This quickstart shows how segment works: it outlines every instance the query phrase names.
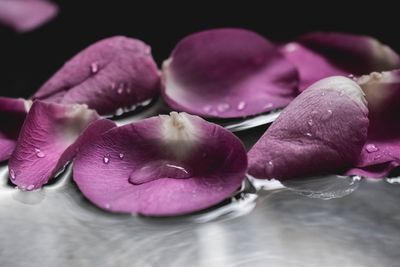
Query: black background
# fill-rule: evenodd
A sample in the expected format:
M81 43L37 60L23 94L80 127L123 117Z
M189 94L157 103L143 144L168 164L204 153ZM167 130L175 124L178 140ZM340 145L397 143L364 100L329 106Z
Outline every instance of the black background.
M159 64L167 57L174 46L182 37L196 31L218 27L238 27L251 29L273 40L282 41L291 39L305 32L321 30L328 31L339 31L371 35L390 45L396 50L400 51L400 20L395 8L383 2L360 3L353 6L348 3L333 2L311 3L307 5L303 2L267 2L258 1L218 2L210 3L195 1L187 1L183 3L162 2L108 1L74 1L56 1L60 7L60 13L58 17L42 27L29 33L19 34L0 26L0 96L28 97L67 60L82 49L100 39L115 35L124 35L140 39L151 45L154 57Z

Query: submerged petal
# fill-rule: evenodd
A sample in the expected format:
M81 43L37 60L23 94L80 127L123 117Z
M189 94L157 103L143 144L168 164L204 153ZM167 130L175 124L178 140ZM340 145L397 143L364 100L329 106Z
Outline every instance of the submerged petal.
M160 76L156 64L151 55L150 47L141 41L121 36L117 36L102 40L90 46L79 53L70 60L43 85L34 96L35 99L43 99L55 102L67 104L85 104L102 115L107 115L114 114L118 109L127 108L152 98L158 94L160 86Z
M76 153L78 148L77 144L81 145L88 138L84 135L80 138L78 138L85 129L92 123L95 125L95 129L101 128L94 123L99 117L95 111L87 109L85 105L65 105L35 101L23 125L19 136L16 148L9 161L9 168L11 181L22 189L31 190L39 188L57 173ZM91 138L101 132L95 134L87 129ZM77 140L83 139L78 143Z
M49 1L43 0L0 0L0 23L12 27L15 31L22 32L26 32L34 29L40 26L53 18L57 15L58 11L57 5Z
M302 36L295 42L287 44L280 49L286 57L298 68L300 75L300 90L302 91L316 81L329 76L336 75L359 75L375 71L380 71L389 70L400 67L400 59L399 55L386 45L380 43L377 39L367 36L342 33L336 33L314 32Z
M253 115L286 106L295 96L297 92L298 78L297 72L293 65L282 56L274 45L260 35L250 31L239 29L218 29L200 32L190 35L179 42L173 51L169 59L163 63L163 95L168 105L175 109L209 117L229 118Z
M74 161L73 173L74 179L80 189L87 198L99 207L117 212L137 213L158 216L185 214L203 209L218 203L231 195L240 185L244 179L247 165L246 153L240 140L228 131L221 127L205 121L199 117L181 113L172 112L170 116L164 115L147 119L131 124L109 130L98 138L83 146Z
M355 168L347 172L350 174L355 174L370 177L384 177L394 168L400 165L400 70L396 70L380 73L374 72L369 75L364 75L357 79L358 83L365 92L368 103L370 124L368 131L368 137Z
M20 98L19 99L0 97L0 162L8 159L11 155L14 150L18 136L19 132L21 128L27 113L30 108L31 102Z
M368 119L368 113L367 104L361 89L355 82L347 78L338 76L326 78L315 83L289 104L277 119L248 153L249 161L249 173L258 178L274 178L282 180L292 178L329 173L337 173L354 164L367 137Z

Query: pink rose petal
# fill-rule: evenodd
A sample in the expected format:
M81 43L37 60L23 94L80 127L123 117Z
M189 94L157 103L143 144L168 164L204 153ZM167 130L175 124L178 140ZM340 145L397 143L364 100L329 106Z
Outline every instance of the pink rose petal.
M280 180L322 174L336 173L344 170L355 163L367 136L368 120L368 113L367 104L360 87L353 81L347 78L338 76L323 79L315 83L302 93L292 102L288 105L277 119L248 153L249 161L249 173L255 177L268 179L275 178Z
M287 105L297 94L298 76L297 72L293 65L284 58L273 44L261 36L253 32L240 29L215 29L189 35L177 44L170 57L163 65L163 96L168 105L175 109L207 117L229 118L253 115L273 110Z
M336 75L359 75L375 71L380 71L389 70L400 67L400 56L389 47L381 43L373 37L343 33L332 33L316 32L307 34L302 36L295 42L287 44L281 48L282 53L298 68L300 75L300 90L302 91L313 83L325 77Z
M92 138L102 132L98 130L104 128L109 129L109 122L102 121L93 123L100 118L95 111L87 109L87 107L82 105L65 105L35 101L30 110L23 125L18 139L16 148L9 161L9 168L11 181L23 190L31 190L39 188L51 178L76 154L77 150L89 137L84 135L78 138L81 134L89 125L93 124L95 130L86 130ZM98 123L105 124L99 128Z
M355 165L355 168L348 171L348 174L355 174L373 178L384 177L389 174L391 170L400 165L400 70L396 70L380 73L376 72L358 78L357 81L365 92L368 103L369 111L370 125L368 131L368 137L358 161Z
M58 9L57 5L49 1L43 0L0 0L0 23L8 26L19 32L25 32L33 30L38 27L52 19L58 14Z
M160 86L160 76L156 64L151 55L150 47L141 41L121 36L117 36L102 40L90 46L79 53L70 60L43 85L34 96L34 99L42 99L59 103L68 104L85 104L94 109L101 115L106 115L115 114L119 109L124 108L130 109L133 106L150 99L158 94Z
M203 209L218 203L231 195L241 184L244 179L247 165L246 152L240 140L231 133L220 126L207 122L199 117L181 113L173 112L169 115L161 115L109 130L91 142L86 143L81 149L74 161L73 172L73 177L79 188L86 197L98 207L116 212L135 213L158 216L185 214Z

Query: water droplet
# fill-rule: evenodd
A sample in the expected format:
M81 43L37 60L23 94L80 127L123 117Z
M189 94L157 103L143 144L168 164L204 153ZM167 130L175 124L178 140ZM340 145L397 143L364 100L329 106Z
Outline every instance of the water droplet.
M208 113L209 112L211 111L212 107L211 105L208 105L203 107L203 111Z
M32 184L26 187L27 192L28 191L32 191L33 190L35 186Z
M115 111L115 115L118 116L122 115L124 113L124 109L123 108L119 108Z
M390 178L386 178L386 181L391 184L400 184L400 177L394 177Z
M365 148L368 153L372 153L378 151L379 149L378 147L373 144L367 144Z
M106 209L110 209L111 207L112 206L108 203L106 203L105 206Z
M268 161L265 167L266 172L268 173L272 173L274 169L274 165L272 161Z
M268 103L264 105L264 109L268 109L273 107L273 103Z
M117 94L121 95L122 94L124 90L123 85L121 88L120 86L117 90Z
M122 153L120 153L119 156L120 159L123 159L124 158L124 154Z
M170 162L162 160L160 161L154 162L137 169L133 171L130 175L129 180L132 184L137 185L153 181L162 178L167 178L180 179L189 178L191 174L189 170L180 164Z
M35 149L35 153L38 158L44 158L45 156L45 155L40 149L36 148Z
M239 110L244 110L246 106L246 103L243 101L239 102L239 103L237 107L238 110L241 111Z
M314 123L312 119L309 119L307 123L308 123L309 126L313 126Z
M9 170L10 178L13 180L17 179L16 178L16 174L14 170L12 169Z
M220 103L217 107L218 111L223 112L227 111L230 107L231 106L227 103L222 103L221 105Z
M92 73L94 74L98 72L99 68L98 69L98 64L96 63L92 63L90 67Z
M299 44L294 43L290 43L286 45L285 46L285 50L290 53L291 52L293 52L297 50L299 46L297 45Z
M116 88L116 84L114 83L111 84L111 89L115 90L114 89Z
M305 135L311 137L312 135L312 134L308 132L306 133L305 134Z
M108 164L110 161L109 155L103 157L103 162L104 164Z
M143 101L137 105L143 106L146 106L150 104L152 100L151 98L149 99L148 99L144 101Z

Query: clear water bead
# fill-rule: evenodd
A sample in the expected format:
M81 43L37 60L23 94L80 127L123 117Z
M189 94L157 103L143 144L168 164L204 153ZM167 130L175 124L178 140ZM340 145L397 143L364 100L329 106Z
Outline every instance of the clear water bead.
M379 149L378 147L373 144L367 144L365 148L368 153L372 153L378 151Z

